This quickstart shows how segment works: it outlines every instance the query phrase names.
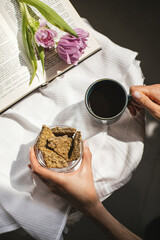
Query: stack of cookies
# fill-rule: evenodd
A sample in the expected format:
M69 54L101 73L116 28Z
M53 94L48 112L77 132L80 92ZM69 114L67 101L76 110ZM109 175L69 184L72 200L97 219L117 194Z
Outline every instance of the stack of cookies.
M76 130L76 128L64 127L56 127L50 128L45 125L43 125L37 141L35 145L36 148L41 151L45 163L48 168L61 168L66 167L68 166L68 162L72 161L77 160L80 158L81 152L81 132Z

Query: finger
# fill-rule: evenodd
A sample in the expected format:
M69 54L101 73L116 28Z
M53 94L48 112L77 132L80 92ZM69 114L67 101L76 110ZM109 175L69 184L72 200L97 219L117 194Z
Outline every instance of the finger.
M139 106L135 106L136 111L138 112L142 110L142 109L141 105L139 108Z
M134 92L139 91L137 92L141 92L143 93L154 102L158 104L160 104L160 84L152 84L154 85L142 86L132 86L130 89L131 95Z
M139 91L144 92L145 94L146 90L146 87L148 86L142 85L133 85L135 86L131 86L130 88L130 92L132 95L132 92Z
M50 180L55 183L57 184L61 184L61 181L63 176L62 176L63 174L52 171L43 167L39 164L34 151L33 147L31 147L30 152L30 158L31 166L33 173L34 173L41 176L43 178Z
M31 168L31 164L28 164L28 168L32 169Z
M89 147L88 142L86 139L83 143L84 150L83 153L81 166L84 167L82 166L90 164L91 165L92 154L91 153Z
M34 149L32 146L30 149L30 159L31 167L34 167L36 169L37 167L37 170L40 166L40 165L37 160Z
M136 106L141 107L141 106L138 102L137 103L133 97L131 97L129 103L130 104Z
M159 118L160 116L160 106L155 103L147 97L144 93L137 91L133 92L132 91L132 96L136 101L137 102L143 107L147 110L154 116Z
M129 111L132 116L135 116L136 114L136 109L134 105L130 104L128 106Z

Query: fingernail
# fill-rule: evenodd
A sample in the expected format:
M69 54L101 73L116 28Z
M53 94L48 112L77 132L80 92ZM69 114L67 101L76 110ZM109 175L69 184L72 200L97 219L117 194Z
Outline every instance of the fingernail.
M136 91L132 93L132 96L135 98L139 99L141 96L141 94L137 91Z
M87 140L85 140L85 145L88 149L89 147L89 145Z

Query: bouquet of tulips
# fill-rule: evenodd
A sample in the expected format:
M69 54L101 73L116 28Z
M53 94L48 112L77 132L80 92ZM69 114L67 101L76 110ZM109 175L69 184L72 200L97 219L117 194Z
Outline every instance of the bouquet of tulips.
M31 63L33 69L33 73L30 80L30 84L31 84L35 76L37 69L37 56L41 61L42 67L44 72L45 47L49 49L54 47L58 54L62 60L69 64L77 65L79 59L84 52L84 50L87 46L87 39L89 35L87 32L80 28L72 29L54 10L44 3L39 0L18 0L22 16L22 35L24 47ZM29 14L28 5L35 7L38 11L42 14L43 18L38 20L38 21ZM47 26L47 21L54 25L66 33L65 35L60 38L58 42L55 41L58 35L56 31L52 29Z

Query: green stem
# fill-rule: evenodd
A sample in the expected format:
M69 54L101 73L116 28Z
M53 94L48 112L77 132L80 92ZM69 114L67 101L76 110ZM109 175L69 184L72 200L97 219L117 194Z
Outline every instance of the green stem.
M37 69L37 63L34 50L32 44L31 40L30 31L28 27L28 22L26 12L26 8L24 3L20 0L19 2L20 6L20 8L22 16L22 38L25 50L27 54L29 60L32 66L33 70L33 72L30 80L30 84L31 84L35 76Z
M28 23L29 26L32 27L32 28L34 32L34 33L38 30L39 26L39 23L36 21L35 20L30 14L28 10L27 5L24 3L25 10Z

